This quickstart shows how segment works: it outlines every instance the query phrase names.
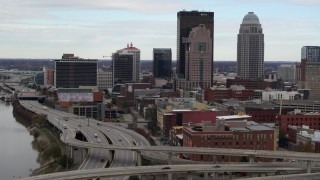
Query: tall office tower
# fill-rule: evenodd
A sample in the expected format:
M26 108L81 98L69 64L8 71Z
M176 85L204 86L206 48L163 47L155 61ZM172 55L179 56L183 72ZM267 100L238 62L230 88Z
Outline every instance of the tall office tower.
M199 26L201 24L205 25L206 28L210 30L210 36L209 38L213 45L214 31L214 14L213 12L209 12L187 11L181 11L177 13L177 74L178 78L184 78L185 76L186 58L186 51L185 46L183 43L183 38L189 37L190 31L191 33L192 28ZM212 49L207 50L210 51L212 59L211 60L213 61L213 47L212 45ZM213 75L210 75L211 79L211 83L212 83ZM211 69L213 69L213 64L212 62L212 66ZM210 73L213 74L213 72Z
M315 99L319 100L320 98L320 46L303 46L301 52L301 80L298 84L299 88L302 89L310 89L310 93L309 98Z
M253 12L249 12L248 14L244 16L242 24L241 23L238 36L237 49L237 64L238 76L249 79L259 79L264 77L264 37L263 30L259 21L259 19Z
M116 51L123 54L132 54L133 56L132 62L133 64L133 78L132 82L139 82L140 76L140 50L138 48L134 47L132 43L128 43L126 48Z
M79 86L96 86L97 84L97 64L98 60L96 59L84 59L74 56L74 54L63 54L62 59L59 59L55 60L55 87L58 88L79 88Z
M153 73L155 78L171 78L172 64L172 55L171 48L154 48L153 51Z
M204 24L200 24L199 26L192 28L192 30L187 38L183 38L183 42L185 46L185 78L183 79L177 79L177 84L179 89L187 90L188 91L193 90L199 88L203 89L207 88L211 86L212 68L213 61L212 60L212 48L213 44L211 38L211 30L207 28Z
M130 53L124 53L120 50L115 53L112 54L112 64L113 78L112 76L113 81L113 85L117 84L118 83L124 83L135 82L134 71L134 54Z

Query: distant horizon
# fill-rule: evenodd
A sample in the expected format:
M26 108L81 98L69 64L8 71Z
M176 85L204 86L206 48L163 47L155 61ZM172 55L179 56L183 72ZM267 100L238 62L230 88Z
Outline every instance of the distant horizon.
M58 58L0 58L0 60L49 60L56 59ZM263 62L284 62L295 63L299 63L299 61L282 60L266 60ZM237 62L237 60L214 60L215 63L215 61L220 62ZM139 61L154 61L151 59L142 59ZM107 61L111 61L111 59L98 59L99 61L103 61L103 60ZM96 59L94 58L88 58L91 59ZM171 60L174 61L178 61L176 60Z
M247 0L232 0L224 1L204 0L200 1L186 0L165 0L161 1L153 0L120 0L116 1L106 0L93 0L89 1L77 0L48 0L44 1L34 0L23 1L1 0L0 5L4 10L0 12L1 19L0 36L1 40L0 47L0 55L7 58L17 58L38 59L44 57L59 57L65 52L71 52L82 58L100 59L104 56L109 56L116 51L125 47L129 42L141 50L141 59L152 60L152 48L172 48L172 58L176 59L177 35L177 12L184 10L189 11L193 10L214 12L214 56L217 61L226 61L237 58L237 35L244 16L249 12L253 12L257 15L262 26L265 37L265 58L274 61L281 59L288 61L299 62L301 58L301 47L306 46L319 46L320 33L320 1L312 0L261 0L257 1Z

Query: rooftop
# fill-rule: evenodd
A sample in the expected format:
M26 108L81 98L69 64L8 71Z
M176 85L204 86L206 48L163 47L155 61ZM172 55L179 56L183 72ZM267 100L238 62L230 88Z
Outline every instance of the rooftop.
M248 14L244 16L242 23L243 24L260 24L259 19L254 13L255 12L248 12Z
M230 115L226 116L217 116L217 119L232 120L239 119L240 120L241 119L250 118L253 116L245 115Z

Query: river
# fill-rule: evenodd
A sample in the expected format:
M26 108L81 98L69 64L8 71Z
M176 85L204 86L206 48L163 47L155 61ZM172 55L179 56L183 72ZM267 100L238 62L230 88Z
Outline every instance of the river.
M10 104L0 100L0 163L0 179L7 180L18 179L22 177L27 177L33 172L31 171L41 166L36 160L38 155L38 152L32 148L33 136L30 135L25 126L17 121L13 114L13 108Z

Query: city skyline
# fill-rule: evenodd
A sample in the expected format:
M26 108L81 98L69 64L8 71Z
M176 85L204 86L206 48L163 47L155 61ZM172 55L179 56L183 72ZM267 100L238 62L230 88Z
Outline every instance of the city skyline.
M51 0L46 1L30 0L21 2L5 0L0 2L4 10L0 12L1 16L0 37L3 41L0 45L1 58L57 58L63 53L73 53L85 58L96 58L100 59L104 56L111 56L112 52L125 47L128 43L133 42L137 48L141 49L141 59L152 60L152 48L172 48L172 59L176 61L176 40L177 36L176 17L177 11L186 10L210 11L215 13L214 36L214 60L231 60L236 61L237 49L237 34L244 15L251 11L257 13L264 28L265 40L265 61L271 61L279 60L300 62L301 56L301 46L319 46L320 33L320 20L318 16L320 2L313 0L305 0L261 1L257 2L252 0L206 1L197 2L189 0L182 1L174 0L168 1L141 0L133 1L124 0L116 1L108 1L96 0L88 2L71 0L67 2L59 0L55 1Z

